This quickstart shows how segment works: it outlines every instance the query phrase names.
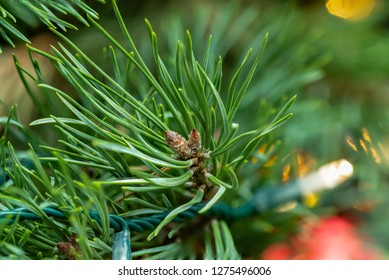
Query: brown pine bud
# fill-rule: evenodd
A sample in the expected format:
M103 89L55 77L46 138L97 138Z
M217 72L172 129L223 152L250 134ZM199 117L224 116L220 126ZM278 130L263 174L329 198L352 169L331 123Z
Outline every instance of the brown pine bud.
M73 260L77 258L80 254L80 250L77 244L76 239L76 235L72 235L70 238L69 242L59 242L56 246L58 251L59 257L65 260Z
M192 129L192 130L189 135L189 139L188 144L192 155L197 155L198 151L201 149L201 136L199 132L195 129Z
M165 133L165 138L167 143L171 149L181 157L183 158L187 158L190 153L189 143L186 139L176 132L168 130L166 130Z

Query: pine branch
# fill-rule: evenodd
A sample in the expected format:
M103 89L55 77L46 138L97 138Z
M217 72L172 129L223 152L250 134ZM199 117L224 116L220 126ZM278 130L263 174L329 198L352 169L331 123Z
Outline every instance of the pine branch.
M95 259L108 258L113 238L109 223L109 215L113 214L121 217L142 215L169 209L169 213L153 232L131 236L135 248L134 257L154 252L153 258L180 258L178 247L179 239L167 245L154 239L156 235L164 236L170 231L169 238L180 233L180 227L168 228L173 220L195 204L204 203L201 213L205 213L228 192L237 192L241 178L239 173L262 139L291 117L287 112L295 99L291 98L267 125L241 133L233 119L245 94L266 44L266 36L262 49L253 62L247 54L229 83L222 82L222 58L212 60L211 38L206 46L205 57L201 59L195 57L191 35L187 32L187 43L177 42L175 66L171 70L159 54L157 36L150 23L146 21L152 46L154 65L148 65L140 54L121 16L118 6L112 1L117 20L128 46L123 45L114 37L91 14L87 17L90 25L99 30L109 43L110 65L109 71L90 57L68 38L57 30L51 29L65 43L53 46L51 54L29 46L30 52L45 57L71 86L77 94L77 98L41 80L40 87L46 89L66 107L73 117L58 116L54 111L51 117L31 122L32 126L40 125L53 126L57 129L61 144L58 148L47 145L30 148L29 155L33 168L25 166L11 144L2 138L3 151L1 161L9 178L1 188L0 201L1 208L11 210L18 207L24 207L40 217L40 221L15 223L8 227L4 222L0 227L0 234L5 237L2 248L2 254L12 254L17 258L74 258ZM212 227L214 234L216 252L212 252L209 232L206 238L206 258L239 258L228 229L224 223L213 222ZM66 216L66 220L54 223L41 209L48 206L60 208ZM239 78L245 67L249 67L249 75L241 82ZM9 117L6 124L6 130L18 120ZM90 211L97 211L100 222L90 215ZM34 76L20 66L20 73ZM132 75L144 77L136 81L132 80ZM36 153L35 149L43 150L45 155ZM68 27L59 19L56 24ZM223 84L229 84L229 91L224 89ZM148 88L146 92L136 90L141 88ZM44 240L38 239L40 235L47 236ZM28 233L33 238L25 238ZM119 55L125 58L118 60ZM222 94L228 91L227 97Z
M85 14L96 19L98 18L98 14L82 0L74 0L70 1L60 0L45 0L41 1L33 0L22 0L18 1L0 1L0 11L1 15L0 20L0 37L10 45L15 47L15 38L30 44L29 40L23 32L20 23L21 22L25 25L31 25L35 27L40 24L43 24L50 28L56 29L58 28L64 31L68 29L78 29L67 18L72 17L88 27L88 22L81 13Z

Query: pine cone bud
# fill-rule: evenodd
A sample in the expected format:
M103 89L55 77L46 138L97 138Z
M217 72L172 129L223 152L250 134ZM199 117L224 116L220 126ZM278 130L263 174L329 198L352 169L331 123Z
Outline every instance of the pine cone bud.
M80 250L77 244L77 240L76 242L77 236L74 234L72 234L70 238L69 242L59 242L56 246L60 257L65 260L75 260L77 255L80 255Z
M171 149L181 157L186 158L190 152L189 144L187 140L179 134L176 132L168 130L166 130L165 133L165 138L168 145Z
M196 156L198 152L201 148L201 138L200 134L196 129L192 129L192 130L189 135L189 142L188 140L189 147L191 151L191 154Z

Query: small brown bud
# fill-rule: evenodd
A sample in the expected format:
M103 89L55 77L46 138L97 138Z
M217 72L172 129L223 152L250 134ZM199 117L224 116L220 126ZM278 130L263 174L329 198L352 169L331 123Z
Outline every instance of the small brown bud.
M61 257L62 258L66 260L74 260L75 258L74 253L73 255L74 246L67 242L61 242L56 245L58 250L58 252Z
M167 143L171 149L181 157L182 157L186 158L190 151L189 145L187 140L179 134L176 132L168 130L166 130L165 133L165 138Z
M196 129L192 129L192 130L189 135L189 140L188 142L190 150L191 148L191 152L193 155L197 155L198 152L201 148L201 138L200 134Z
M169 146L180 158L185 160L188 159L192 159L197 157L200 149L201 149L201 138L200 134L196 129L192 129L189 135L189 139L187 140L176 132L168 130L165 131L165 137L166 141Z
M76 259L76 256L80 254L80 250L77 244L76 240L77 236L73 234L70 238L69 242L59 242L56 246L60 257L65 260L72 260Z

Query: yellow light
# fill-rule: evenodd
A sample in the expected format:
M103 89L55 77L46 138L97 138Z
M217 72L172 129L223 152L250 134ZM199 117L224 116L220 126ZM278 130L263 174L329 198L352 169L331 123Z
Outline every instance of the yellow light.
M362 128L361 131L362 131L362 135L366 142L371 143L372 143L371 138L369 134L367 129L366 128Z
M350 136L347 136L346 138L346 142L349 147L356 152L358 151L357 147Z
M376 0L329 0L326 4L327 9L329 13L335 16L345 19L354 21L363 19L370 15L376 3Z
M380 155L378 153L376 148L372 147L371 146L370 151L372 156L377 164L380 164L382 161Z
M311 208L313 208L317 203L319 198L317 194L311 193L306 194L303 198L304 204Z
M388 143L387 145L388 141L387 139L383 141L385 141L385 144L379 143L378 144L379 149L381 152L382 157L385 162L389 162L389 152L388 145L389 147Z
M365 143L361 138L359 141L359 143L360 145L365 152L366 153L368 153L368 151L367 147Z

